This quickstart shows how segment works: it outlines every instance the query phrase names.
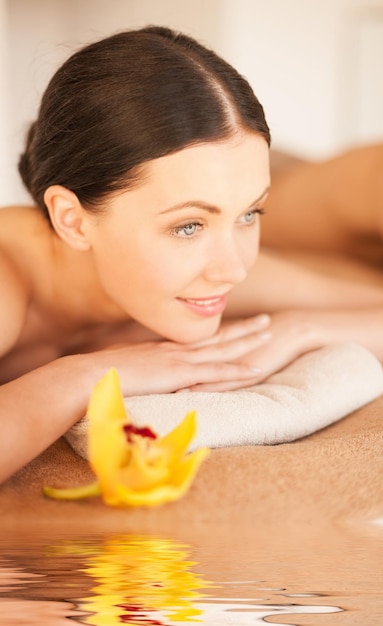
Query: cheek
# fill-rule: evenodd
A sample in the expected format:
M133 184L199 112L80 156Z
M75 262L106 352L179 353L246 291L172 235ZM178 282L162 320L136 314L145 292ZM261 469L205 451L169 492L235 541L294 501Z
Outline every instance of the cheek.
M119 295L126 295L136 289L137 285L137 275L140 271L141 265L137 257L137 251L135 242L119 238L106 233L104 237L97 240L92 247L93 261L98 277L105 292L113 298Z
M142 283L148 285L154 290L160 291L177 295L179 291L189 284L192 279L199 273L195 263L191 263L189 259L178 255L167 256L163 253L153 259L144 261L138 273Z
M149 298L159 293L168 294L176 296L200 274L201 255L195 254L183 248L172 245L159 245L154 242L142 244L137 243L132 248L122 264L128 269L131 276L129 289L134 288L136 292Z
M252 260L251 265L252 263L253 265L257 258L259 253L260 243L260 237L261 231L260 226L258 226L256 239L255 244L253 247L252 256Z
M242 255L243 261L248 270L251 269L254 264L255 263L259 253L260 241L260 229L259 224L251 236L242 239L241 243Z

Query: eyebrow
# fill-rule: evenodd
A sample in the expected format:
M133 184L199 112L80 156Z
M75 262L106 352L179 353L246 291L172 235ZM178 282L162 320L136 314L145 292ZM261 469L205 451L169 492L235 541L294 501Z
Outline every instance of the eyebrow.
M185 202L177 204L164 210L159 213L160 215L165 214L186 208L199 208L203 210L207 211L212 214L217 214L221 213L221 209L216 206L206 202L197 200L190 200ZM269 191L269 187L267 187L257 199L253 201L249 207L245 211L251 209L263 199Z

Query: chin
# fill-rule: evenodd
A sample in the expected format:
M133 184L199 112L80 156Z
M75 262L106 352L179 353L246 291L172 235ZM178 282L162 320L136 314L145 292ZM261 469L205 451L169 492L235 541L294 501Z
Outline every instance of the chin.
M174 325L170 333L166 334L166 338L177 343L184 344L191 344L206 340L212 337L217 331L221 322L221 316L217 316L209 320L205 320L201 323L194 323Z

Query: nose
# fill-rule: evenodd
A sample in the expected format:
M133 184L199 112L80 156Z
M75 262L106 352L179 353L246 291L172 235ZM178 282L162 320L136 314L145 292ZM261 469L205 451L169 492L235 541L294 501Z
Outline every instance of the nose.
M218 241L217 240L212 244L210 252L210 258L205 270L205 277L209 282L222 283L234 285L243 281L247 276L249 270L256 258L259 246L257 242L252 241L251 247L244 245L242 241L238 241L233 237L226 237Z

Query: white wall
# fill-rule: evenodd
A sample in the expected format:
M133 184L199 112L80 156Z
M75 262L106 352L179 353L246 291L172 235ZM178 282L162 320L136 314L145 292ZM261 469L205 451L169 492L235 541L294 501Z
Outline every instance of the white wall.
M383 0L0 0L0 167L0 204L24 201L28 199L19 182L16 165L28 124L34 119L40 95L53 71L73 49L110 33L151 23L168 25L190 33L224 56L246 75L265 108L275 146L309 158L319 158L354 144L383 139Z
M275 142L279 148L290 150L307 157L323 157L333 152L356 144L383 138L383 0L272 0L237 0L227 2L226 21L226 39L230 58L233 64L247 76L264 105Z
M7 175L0 171L0 206L9 203L28 201L28 196L20 183L16 165L29 123L34 119L40 96L54 70L72 51L88 42L120 30L138 27L151 23L166 25L188 32L216 49L222 47L222 0L9 0L6 2L9 38L10 73L7 92L11 103L8 124L8 137L0 136L1 144L7 146L8 162Z
M0 95L0 166L0 194L6 195L8 189L6 189L9 172L11 165L9 157L9 153L8 146L10 142L8 136L8 129L11 121L9 107L10 94L9 85L9 80L8 43L7 39L8 27L8 18L6 0L0 0Z

